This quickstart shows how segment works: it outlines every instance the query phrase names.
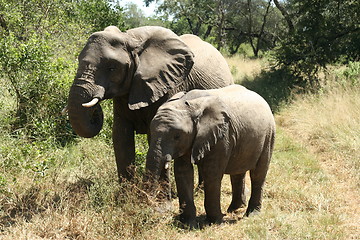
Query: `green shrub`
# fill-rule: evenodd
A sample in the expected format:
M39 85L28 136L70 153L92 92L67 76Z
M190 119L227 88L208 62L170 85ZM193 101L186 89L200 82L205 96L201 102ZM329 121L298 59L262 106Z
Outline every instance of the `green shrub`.
M0 65L2 81L5 86L8 87L10 94L15 97L16 106L12 114L14 116L9 124L13 133L26 135L31 139L44 141L53 140L61 142L71 137L72 133L67 123L66 118L61 116L60 111L66 104L67 93L72 77L75 68L74 64L61 58L56 58L52 55L53 50L50 44L49 38L35 33L30 36L28 40L20 40L11 33L7 36L3 37L0 41Z
M341 73L341 75L345 77L346 81L349 82L354 85L359 84L360 84L360 62L349 62L349 63L346 69L344 69Z

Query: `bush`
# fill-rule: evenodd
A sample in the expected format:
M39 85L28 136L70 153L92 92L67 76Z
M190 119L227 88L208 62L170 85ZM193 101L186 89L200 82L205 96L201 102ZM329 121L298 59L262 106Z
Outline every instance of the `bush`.
M2 129L8 131L11 135L24 136L29 140L66 144L74 135L66 118L60 114L62 109L66 106L66 101L70 85L76 71L77 62L75 60L79 52L90 32L100 30L109 25L117 25L124 29L122 9L116 1L97 0L85 1L57 0L53 1L47 0L12 1L0 0L0 89L4 89L10 96L0 98L1 112L11 117L1 117ZM108 125L103 135L108 137ZM12 102L11 106L6 102Z
M342 71L341 76L342 74L345 78L347 82L349 82L354 85L359 84L360 84L360 62L350 62L345 70Z
M14 117L10 120L11 130L17 134L25 134L31 139L43 141L53 140L62 142L68 140L72 134L65 118L60 115L61 110L66 104L67 91L72 78L72 73L75 69L74 64L61 58L54 58L48 37L33 33L26 41L20 40L11 33L0 40L0 60L1 76L3 79L4 85L8 87L9 91L16 101L16 109L11 113Z

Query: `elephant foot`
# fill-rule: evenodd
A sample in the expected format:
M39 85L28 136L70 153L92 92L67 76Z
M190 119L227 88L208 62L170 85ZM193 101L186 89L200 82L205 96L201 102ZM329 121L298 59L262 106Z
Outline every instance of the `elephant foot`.
M247 209L245 215L244 213L244 217L251 217L259 215L260 213L261 206L254 207L250 207L250 205Z
M198 228L198 224L197 224L195 216L194 219L192 216L191 218L185 217L180 215L180 219L179 219L182 224L187 227L191 229L195 229Z
M130 182L136 180L134 179L135 177L136 167L133 165L131 165L123 169L118 169L118 182L121 184L125 182Z
M231 203L227 210L228 213L234 213L238 212L239 209L246 207L246 204L244 203L237 204Z
M224 214L222 214L218 216L211 216L207 215L206 218L206 223L207 221L210 225L213 224L221 224L223 222L223 218Z

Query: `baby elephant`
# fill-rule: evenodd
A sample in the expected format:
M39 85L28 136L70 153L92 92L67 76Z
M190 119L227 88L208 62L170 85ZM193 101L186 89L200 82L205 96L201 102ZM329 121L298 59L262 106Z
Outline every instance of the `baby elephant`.
M182 93L177 94L159 108L151 123L150 147L148 152L146 165L147 171L156 180L164 167L173 159L176 184L181 212L180 217L181 221L191 226L195 225L196 211L193 194L194 182L193 164L197 164L203 177L205 197L204 203L208 221L213 222L221 222L223 217L220 204L221 181L224 174L230 174L232 187L232 202L226 211L233 212L246 204L244 191L245 185L245 173L250 169L251 187L251 195L245 216L260 211L263 187L273 149L275 134L275 124L273 115L269 106L265 100L256 93L238 85L232 85L221 89L203 90L192 90L186 94Z

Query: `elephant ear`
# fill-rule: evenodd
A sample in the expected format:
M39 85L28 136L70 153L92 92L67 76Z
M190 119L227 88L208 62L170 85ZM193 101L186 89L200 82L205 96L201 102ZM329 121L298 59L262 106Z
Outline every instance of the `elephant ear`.
M212 96L210 97L202 97L198 99L187 101L187 105L191 106L194 110L192 111L196 112L194 121L196 125L196 134L195 139L193 145L191 159L192 163L198 163L204 156L206 152L210 151L213 146L220 140L227 136L229 131L229 116L225 104L217 97Z
M193 54L186 44L180 40L180 39L176 34L169 30L164 28L154 27L152 32L144 39L142 36L143 41L133 52L137 66L134 76L129 94L129 108L133 110L148 106L158 100L170 91L185 83L185 79L189 73L193 65Z

